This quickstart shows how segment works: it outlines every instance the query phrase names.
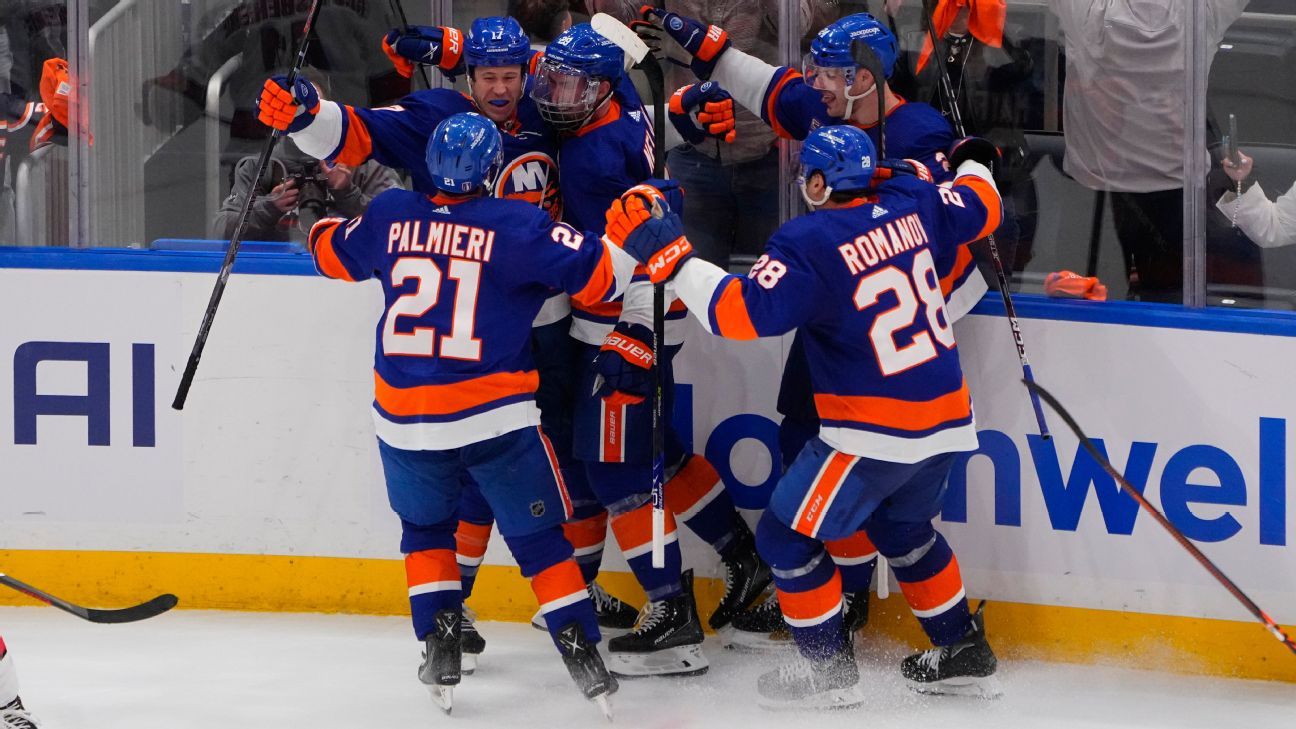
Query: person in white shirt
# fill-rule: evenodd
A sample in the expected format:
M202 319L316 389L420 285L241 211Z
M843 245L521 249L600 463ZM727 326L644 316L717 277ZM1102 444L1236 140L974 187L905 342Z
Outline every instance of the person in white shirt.
M1238 151L1238 159L1236 163L1226 157L1221 163L1224 172L1237 184L1240 191L1227 191L1216 203L1217 208L1257 245L1263 248L1271 248L1296 244L1296 184L1274 201L1269 199L1258 182L1250 179L1254 159Z

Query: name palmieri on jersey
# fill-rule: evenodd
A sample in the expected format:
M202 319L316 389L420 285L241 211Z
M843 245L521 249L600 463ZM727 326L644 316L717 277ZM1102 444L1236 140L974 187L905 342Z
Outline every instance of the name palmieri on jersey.
M404 220L391 223L388 235L388 253L404 254L409 253L421 253L429 255L441 255L470 260L489 262L492 254L495 231L456 223L421 220Z

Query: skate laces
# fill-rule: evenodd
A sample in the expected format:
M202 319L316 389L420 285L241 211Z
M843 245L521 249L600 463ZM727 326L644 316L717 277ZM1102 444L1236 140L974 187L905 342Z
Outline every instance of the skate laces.
M920 655L918 659L918 664L924 668L935 672L939 671L940 664L947 653L948 647L940 647L927 650Z
M631 633L642 634L651 630L665 619L667 611L666 601L649 601L641 611L635 627Z
M588 590L597 611L601 613L615 608L619 600L605 591L597 581L589 583Z
M803 658L798 659L783 665L778 668L778 678L781 683L789 683L803 681L811 681L813 678L813 672L812 667L808 661Z
M16 708L0 708L0 726L4 729L39 729L39 721L33 714L25 710Z

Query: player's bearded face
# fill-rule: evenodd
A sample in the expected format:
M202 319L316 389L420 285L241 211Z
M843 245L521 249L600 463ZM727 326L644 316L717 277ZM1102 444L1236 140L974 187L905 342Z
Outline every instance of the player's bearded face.
M482 113L497 123L505 121L513 117L523 90L524 75L520 66L502 66L498 67L477 68L470 79L471 94Z

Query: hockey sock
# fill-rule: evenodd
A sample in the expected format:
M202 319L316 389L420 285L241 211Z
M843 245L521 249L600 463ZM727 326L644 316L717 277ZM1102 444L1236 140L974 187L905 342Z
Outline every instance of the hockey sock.
M478 570L484 558L492 529L493 523L477 524L460 519L455 536L456 548L456 559L459 566L463 599L467 600L471 595Z
M871 583L877 562L877 550L865 532L861 530L846 538L826 542L824 546L840 572L843 591L847 593L856 593L870 589Z
M462 596L459 568L456 562L454 550L448 547L428 549L407 553L405 563L412 619L416 636L420 641L435 630L435 613L445 609L461 610Z
M842 579L835 564L820 542L795 531L780 522L771 511L766 510L758 525L756 538L759 555L770 565L784 618L802 655L811 660L825 660L839 653L846 644L843 611Z
M592 644L601 640L595 610L579 567L572 557L572 549L559 527L555 526L535 533L518 537L504 537L523 575L529 578L551 637L558 647L558 629L577 621Z
M562 525L563 533L573 547L575 559L586 583L592 582L597 576L601 565L606 537L608 518L607 511L598 504L577 506L573 518Z
M614 514L611 521L613 533L628 564L650 601L659 601L677 596L682 590L680 579L682 561L674 516L668 507L665 511L665 525L664 529L665 555L664 568L654 569L651 562L652 540L652 506L646 495L632 498L636 500L644 499L640 504L624 512Z
M8 653L2 637L0 637L0 706L6 706L15 700L19 694L19 685L13 659Z
M926 531L931 535L917 547L906 552L886 555L908 604L934 645L938 646L949 645L961 639L970 627L970 618L962 580L954 553L943 536L928 524Z
M734 504L715 468L702 455L692 455L674 476L665 485L665 498L667 507L677 519L710 545L720 556L725 556L734 542L736 515Z

